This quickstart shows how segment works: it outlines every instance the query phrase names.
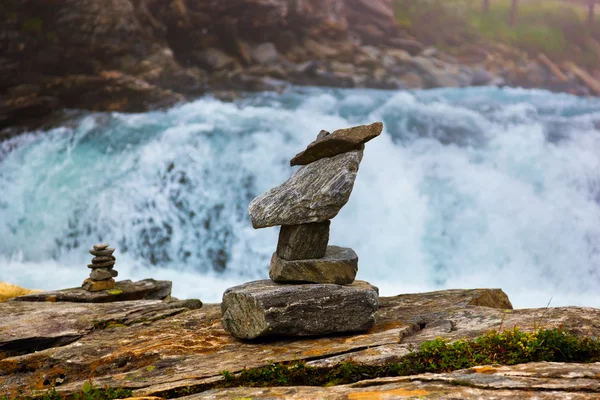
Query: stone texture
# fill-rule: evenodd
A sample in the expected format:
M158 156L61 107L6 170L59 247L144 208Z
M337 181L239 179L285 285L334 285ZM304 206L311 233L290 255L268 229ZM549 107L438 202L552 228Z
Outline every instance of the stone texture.
M66 302L89 303L98 303L117 302L139 300L162 300L170 296L172 285L171 281L157 281L153 279L140 280L142 281L133 282L129 280L118 281L112 291L90 292L80 287L67 289L56 291L49 291L22 296L14 298L13 301L39 302ZM111 273L117 273L113 269Z
M118 275L118 271L113 269L108 270L110 271L112 277L117 277Z
M346 204L352 191L360 163L363 154L362 150L346 152L330 158L324 158L298 169L288 180L278 187L273 188L254 199L249 206L249 212L253 227L257 229L279 225L298 225L329 220L336 216L341 208Z
M104 250L108 248L109 244L98 244L93 246L93 249L97 251L102 250Z
M113 276L111 272L111 270L103 269L95 269L90 273L90 277L92 280L99 281L108 280L112 278Z
M223 379L220 371L227 370L233 373L277 362L305 360L312 365L332 365L351 358L356 362L377 365L387 362L397 362L410 352L409 346L416 346L439 335L451 341L462 338L474 338L489 330L512 329L515 325L528 332L540 326L550 329L560 326L578 335L600 337L600 309L580 307L569 307L511 310L507 296L500 289L476 289L472 290L448 290L380 298L375 327L362 334L299 338L274 338L257 343L237 340L222 329L220 306L208 304L197 310L152 309L161 302L146 301L106 304L95 304L8 302L0 303L0 348L0 386L4 392L22 390L25 397L33 388L44 387L43 382L64 375L64 382L56 388L62 395L78 393L93 371L93 385L134 389L134 396L150 396L169 397L178 389L193 388ZM24 348L33 349L25 341L47 338L46 348L35 353L19 355L6 350L22 343ZM452 321L453 329L446 333L428 326L440 320ZM581 375L582 367L573 364L562 364L563 373L573 372L574 379ZM94 321L99 321L98 327L113 321L126 326L93 330ZM450 399L454 390L463 390L462 386L449 386L446 398ZM68 338L70 345L59 345L60 339L71 334L81 336ZM595 375L591 365L582 366ZM249 397L252 389L244 388L249 395L232 397ZM563 394L558 389L552 395Z
M222 312L222 326L235 337L243 339L253 339L266 336L311 336L337 333L366 331L374 325L374 314L378 308L378 296L377 289L366 282L358 281L348 286L325 284L307 284L301 285L279 284L269 280L251 282L227 289L223 295Z
M105 262L112 261L116 260L117 259L113 256L111 255L109 256L97 256L92 259L92 263L95 264L100 264Z
M89 253L95 256L111 256L115 250L114 248L106 248L108 249L100 250L89 250Z
M112 289L115 285L115 281L112 277L106 280L95 280L88 278L82 283L82 288L88 291L94 292L107 290Z
M322 283L337 284L341 285L350 284L354 281L358 268L358 257L352 249L335 246L328 246L324 258L289 261L281 259L275 252L272 256L269 275L272 280L278 282L301 282Z
M600 364L531 363L511 366L484 366L447 373L429 374L368 380L358 382L353 384L327 387L308 387L238 388L212 390L183 398L187 400L211 400L245 398L270 400L275 398L301 400L325 399L332 400L432 399L464 399L473 400L488 399L501 400L525 399L548 400L552 399L587 400L600 398Z
M301 165L306 165L325 157L330 157L353 150L359 149L361 145L380 135L384 125L379 121L370 125L365 125L342 129L337 130L330 134L321 136L321 132L316 140L309 144L305 150L297 154L290 162L290 166Z
M115 265L115 261L113 260L114 261L109 261L101 263L93 264L95 263L89 264L88 263L88 268L94 269L105 268L109 268Z
M281 227L276 252L279 257L285 260L297 260L319 258L324 257L326 252L329 239L330 220L319 223L315 223L298 225L285 225Z
M45 349L63 346L79 339L86 335L111 323L125 326L138 323L162 318L169 315L174 315L193 308L200 308L202 304L184 303L189 307L181 308L182 302L177 302L170 304L158 300L150 301L145 300L104 304L81 304L66 302L59 303L17 302L4 302L0 308L0 360L6 357L22 354L26 354ZM0 366L0 378L6 371L7 363ZM0 387L5 388L4 384L0 382Z

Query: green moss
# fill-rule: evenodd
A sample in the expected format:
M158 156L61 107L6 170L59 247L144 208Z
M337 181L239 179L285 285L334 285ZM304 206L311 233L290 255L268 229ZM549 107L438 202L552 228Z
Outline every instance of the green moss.
M97 388L89 381L84 384L79 392L69 396L66 396L58 392L53 388L33 397L29 396L24 396L19 393L8 395L0 395L0 400L72 400L110 400L131 397L132 395L132 391L127 389L115 389L107 387L101 388Z
M35 17L28 17L23 20L21 27L22 30L25 31L35 33L41 33L43 30L43 22L41 18Z
M212 387L328 386L352 383L362 380L383 377L412 375L429 372L434 373L447 372L482 365L497 364L512 365L521 363L543 361L566 362L600 362L600 340L588 337L577 337L561 329L541 330L533 332L523 332L516 328L501 333L492 332L473 340L459 340L451 343L441 338L423 343L418 351L414 350L399 362L376 366L361 365L352 361L345 362L332 367L314 367L306 365L302 360L286 363L273 363L263 367L243 370L235 374L227 370L220 373L226 378ZM186 394L208 389L203 386L196 388L186 388ZM179 393L169 393L175 397Z
M146 370L150 372L154 370L156 367L152 365L147 367L146 366Z
M571 60L586 66L598 66L598 61L593 58L592 39L600 40L600 24L592 28L587 22L587 8L569 3L562 0L531 0L519 2L516 21L514 27L509 24L510 1L490 1L490 10L486 13L482 13L482 0L396 0L396 18L399 25L418 39L428 44L432 44L451 52L453 47L459 47L466 44L483 43L500 43L514 47L535 56L542 52L552 59L558 61Z
M113 290L108 290L107 292L112 295L119 295L123 293L123 291L119 289L111 289Z

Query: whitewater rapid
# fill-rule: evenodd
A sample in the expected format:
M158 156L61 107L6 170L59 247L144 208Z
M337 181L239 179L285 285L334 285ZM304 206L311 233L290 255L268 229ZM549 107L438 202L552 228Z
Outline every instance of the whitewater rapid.
M506 291L516 307L572 305L600 306L600 99L587 99L535 90L484 88L450 89L410 92L293 88L282 94L260 93L229 103L208 96L168 110L140 114L96 113L85 115L60 128L22 135L0 144L0 280L32 288L51 289L78 286L88 274L89 248L97 241L115 245L119 279L172 279L174 295L182 298L197 297L206 302L218 302L225 288L250 280L268 278L269 259L276 246L278 228L253 230L246 211L250 199L287 179L293 171L288 160L313 140L321 129L331 130L383 120L385 133L368 144L350 202L331 223L331 244L353 247L359 255L358 277L379 286L382 295L450 288L500 287Z

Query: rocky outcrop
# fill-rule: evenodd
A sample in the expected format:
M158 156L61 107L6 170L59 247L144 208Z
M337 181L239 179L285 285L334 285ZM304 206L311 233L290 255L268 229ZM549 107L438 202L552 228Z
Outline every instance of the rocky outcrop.
M275 398L301 400L325 399L336 400L359 399L461 399L474 400L485 399L506 400L532 398L540 400L591 400L600 398L600 363L592 364L531 363L514 366L484 366L447 373L415 375L407 377L385 378L362 381L354 384L328 387L286 387L264 388L240 388L213 390L186 397L186 400L249 398L256 399L271 399Z
M12 301L39 302L64 302L87 303L98 303L117 302L137 300L165 300L171 295L172 281L157 281L153 279L148 279L135 282L128 280L119 281L109 290L93 291L89 291L83 288L75 288L52 291L48 291L16 297Z
M40 124L67 107L99 111L123 111L136 112L172 105L211 90L280 90L288 84L399 89L414 89L446 86L461 87L473 85L521 85L527 87L543 87L580 94L593 93L597 84L589 74L576 68L552 67L525 54L495 46L467 45L453 56L429 47L400 31L395 21L393 0L302 0L235 0L224 2L201 2L190 0L7 0L0 7L0 128ZM13 130L2 133L6 138Z
M200 309L188 309L156 301L96 304L8 302L0 303L0 341L6 350L34 337L49 337L53 338L66 337L70 344L53 339L42 349L34 353L0 351L0 387L9 391L46 389L54 384L60 393L77 393L89 378L97 385L133 389L136 396L152 395L174 397L211 388L209 384L224 378L219 371L227 370L232 373L277 362L309 359L309 365L332 365L347 360L374 365L396 361L410 352L410 348L440 336L450 341L477 337L488 331L510 329L516 326L525 331L541 328L562 328L577 335L600 337L600 309L567 307L513 310L506 295L498 289L477 289L473 290L453 290L379 298L380 307L376 314L374 327L361 334L304 338L276 338L260 343L239 341L227 333L221 325L220 305L205 305ZM523 366L486 368L474 376L487 381L486 385L506 383L506 387L499 390L518 395L520 390L535 388L537 394L557 395L570 390L578 394L577 380L590 384L599 378L582 375L583 370L593 371L591 365L561 364L547 377L543 364L527 364ZM455 373L436 380L433 374L428 382L424 379L390 378L382 384L438 384L459 399L469 387L449 385L451 381L468 372ZM273 395L293 389L277 388L253 389L245 388L244 397L259 397L262 390ZM346 388L297 388L305 393L327 391L334 398L336 391ZM359 382L347 387L360 391L361 383L372 392L383 389L372 383ZM210 392L212 396L235 398L235 388ZM484 397L489 393L480 380L477 385ZM589 385L587 393L597 396L598 390ZM544 385L555 385L553 392L546 392ZM512 378L506 377L511 370L517 372ZM487 376L484 371L496 371Z

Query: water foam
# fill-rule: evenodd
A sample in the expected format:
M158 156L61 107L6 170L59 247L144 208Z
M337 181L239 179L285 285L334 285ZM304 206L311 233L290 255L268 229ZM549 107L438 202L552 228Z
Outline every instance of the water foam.
M320 131L383 120L385 134L368 144L352 198L332 224L331 243L355 248L360 258L358 277L379 285L383 295L458 287L502 287L517 306L545 306L553 296L552 304L600 306L600 297L595 294L600 282L600 167L600 101L538 91L506 89L448 89L417 92L399 92L302 88L279 94L257 94L230 104L208 97L166 111L141 114L90 114L73 126L22 136L2 144L0 156L0 280L45 289L79 285L87 273L88 247L99 240L117 245L120 277L132 279L151 277L174 280L174 295L217 302L226 286L268 277L268 261L277 241L277 229L252 230L245 207L254 196L290 177L289 159Z

